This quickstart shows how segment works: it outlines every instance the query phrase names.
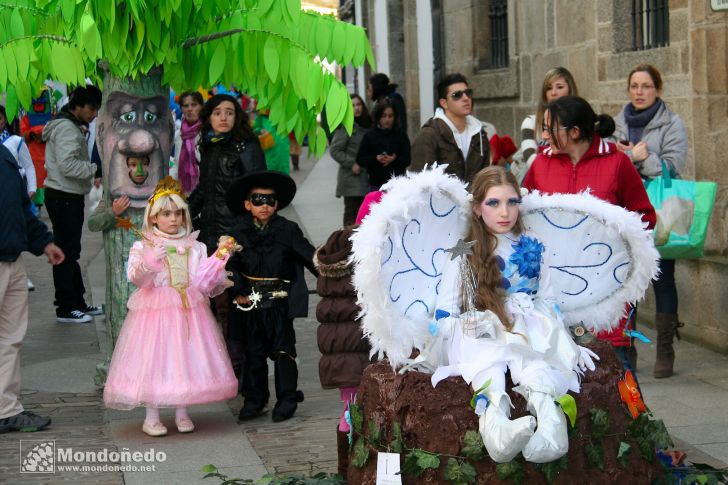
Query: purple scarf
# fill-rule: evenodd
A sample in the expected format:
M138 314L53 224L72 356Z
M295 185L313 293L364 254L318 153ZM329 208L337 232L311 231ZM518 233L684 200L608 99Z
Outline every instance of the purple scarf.
M200 120L191 125L183 118L181 126L181 134L182 144L179 158L178 177L184 191L187 195L192 192L198 183L199 175L199 164L196 158L195 143L195 139L199 131L201 124Z

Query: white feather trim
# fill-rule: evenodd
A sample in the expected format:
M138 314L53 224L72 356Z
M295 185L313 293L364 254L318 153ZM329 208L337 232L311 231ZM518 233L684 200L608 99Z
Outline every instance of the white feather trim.
M546 209L555 209L590 217L615 233L615 239L621 239L630 256L628 271L621 285L610 296L591 299L586 295L578 297L578 304L562 307L564 319L569 324L583 323L589 330L596 332L613 329L625 314L625 302L634 303L642 299L649 284L658 274L659 254L654 245L651 231L646 229L647 223L643 222L640 215L597 198L586 192L579 194L562 194L544 195L536 191L524 197L521 209L525 224L529 228L529 217ZM558 239L549 241L549 235L539 233L535 234L548 249L558 251L565 246ZM560 236L554 235L552 239Z
M394 178L381 188L385 193L379 203L373 206L369 214L352 236L353 250L352 258L355 264L353 283L357 291L358 302L362 309L361 315L362 329L372 345L372 355L385 353L394 369L405 363L414 349L423 349L429 336L428 325L432 317L433 308L429 308L429 315L422 312L413 315L406 315L392 302L390 285L382 270L382 259L395 250L401 250L406 231L414 231L406 226L426 211L430 211L430 197L434 194L438 197L443 195L455 205L454 223L449 236L438 235L446 248L453 246L457 240L466 234L469 214L468 194L464 183L455 177L444 173L445 166L435 164L431 169ZM416 285L418 300L434 302L436 285ZM420 237L408 240L408 250L412 253L411 243L424 245L430 242L427 232L432 227L416 227Z

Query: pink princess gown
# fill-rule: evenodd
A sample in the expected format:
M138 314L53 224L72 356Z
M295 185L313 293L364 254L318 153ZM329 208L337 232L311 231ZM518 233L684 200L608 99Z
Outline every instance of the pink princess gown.
M225 266L227 258L207 257L206 246L196 240L198 234L164 237L157 233L145 235L156 245L168 248L163 271L150 271L142 261L143 245L150 242L135 242L130 251L127 270L128 279L139 288L130 296L127 306L129 310L114 351L104 392L104 402L108 408L131 409L139 406L172 407L192 405L229 399L236 395L238 383L233 371L224 341L209 307L209 298L222 293L230 284L226 277Z

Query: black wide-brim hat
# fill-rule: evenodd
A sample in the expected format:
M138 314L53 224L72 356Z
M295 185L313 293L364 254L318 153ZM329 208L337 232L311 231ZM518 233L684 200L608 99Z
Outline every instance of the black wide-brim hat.
M290 204L294 197L297 189L295 181L288 175L282 172L270 170L249 172L232 183L226 194L226 202L230 210L235 214L240 214L245 212L244 201L247 197L253 188L271 189L275 191L278 202L275 210L281 210Z

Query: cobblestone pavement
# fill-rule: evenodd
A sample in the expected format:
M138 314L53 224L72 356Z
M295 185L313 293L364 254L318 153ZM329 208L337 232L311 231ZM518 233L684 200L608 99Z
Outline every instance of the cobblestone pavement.
M25 252L24 259L28 275L35 284L36 290L29 293L29 328L21 350L22 374L22 403L27 410L52 417L52 425L45 431L34 433L9 433L0 435L0 483L25 484L73 482L80 485L87 484L112 485L125 483L120 471L58 471L49 474L20 473L21 459L26 458L28 447L43 442L54 441L56 448L71 448L75 451L118 451L108 435L100 391L94 388L90 369L100 356L94 323L63 325L55 322L55 309L52 303L54 293L51 269L44 256L36 258ZM84 233L82 244L83 250L80 262L83 270L102 248L99 234ZM89 377L81 389L68 389L74 379L85 370ZM42 219L50 228L50 223L44 210ZM23 456L21 456L21 439L23 443ZM89 463L72 463L82 466ZM87 300L91 297L87 289Z
M296 319L294 325L296 332L299 369L299 387L304 393L305 399L291 420L281 423L272 423L270 412L274 403L274 390L272 364L269 368L271 397L268 412L257 419L239 424L269 472L309 475L321 472L337 473L336 430L341 408L338 390L322 390L318 377L318 362L320 355L316 342L316 330L315 307L319 300L318 294L311 294L309 302L309 317ZM302 157L301 170L290 173L300 188L316 162ZM293 209L287 209L285 215L305 228L301 221L303 214L297 214ZM229 401L231 412L237 415L242 405L242 397ZM326 238L329 234L306 234L313 244ZM308 289L316 289L316 279L306 271ZM333 192L333 187L325 187L327 191Z

